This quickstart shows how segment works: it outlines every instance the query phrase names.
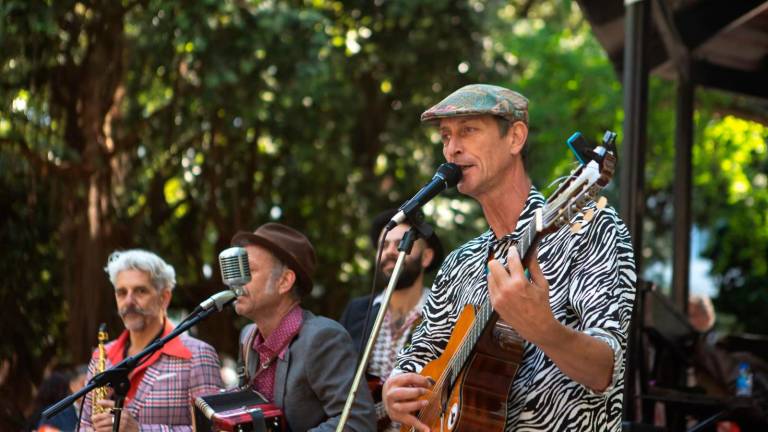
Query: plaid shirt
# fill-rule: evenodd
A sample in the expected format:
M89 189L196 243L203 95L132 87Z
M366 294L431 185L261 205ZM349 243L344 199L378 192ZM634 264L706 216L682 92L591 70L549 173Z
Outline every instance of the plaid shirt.
M395 360L398 353L410 340L412 334L417 325L421 322L421 316L422 308L426 300L429 290L425 288L419 301L407 314L401 326L397 327L395 322L392 319L392 314L390 310L387 311L383 321L372 352L368 367L368 373L377 377L384 379L388 377L394 368ZM382 301L382 293L374 299L374 304L380 304Z
M142 431L192 431L191 407L196 397L216 393L222 388L219 359L215 350L209 344L184 334L170 341L146 362L142 372L137 370L131 377L133 397L125 403L125 412L137 419ZM128 337L128 332L124 331L118 339L106 345L107 355L106 368L110 367L121 360L124 345ZM93 427L91 422L92 404L92 392L86 396L80 430L91 431ZM98 352L95 352L89 366L87 381L94 375ZM173 329L172 325L166 321L163 337ZM141 377L138 385L134 385L134 377Z

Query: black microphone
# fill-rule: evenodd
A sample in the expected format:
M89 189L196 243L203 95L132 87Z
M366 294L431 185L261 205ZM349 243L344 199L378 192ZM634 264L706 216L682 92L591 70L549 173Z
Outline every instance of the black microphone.
M412 198L403 204L389 222L385 229L390 230L410 217L419 209L437 195L446 189L456 186L463 174L457 164L449 163L443 163L439 167L436 173L427 185L426 185Z

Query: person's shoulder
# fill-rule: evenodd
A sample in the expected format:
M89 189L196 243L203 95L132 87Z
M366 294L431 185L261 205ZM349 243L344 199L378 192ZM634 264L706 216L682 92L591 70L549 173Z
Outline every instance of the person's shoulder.
M352 340L347 330L339 323L327 317L316 315L310 313L310 317L305 316L298 342L303 345L307 344L313 348L337 346L340 344L347 344L352 348Z
M597 210L593 219L590 225L593 227L592 232L598 231L601 234L606 234L610 232L615 233L619 233L620 236L628 235L628 231L621 217L616 209L610 206L603 207L605 208Z
M180 336L180 339L184 346L191 351L193 355L200 352L211 352L216 353L215 349L208 343L202 340L192 336L185 333Z
M349 338L348 332L341 324L336 321L321 315L316 315L309 311L305 311L301 330L300 332L304 339L316 339L331 338L335 335L342 335Z
M349 311L358 310L361 308L365 308L366 309L371 297L370 293L369 295L362 296L351 299L346 306L345 310Z
M448 255L443 262L443 265L450 262L461 258L469 254L470 255L475 254L483 250L488 241L488 238L490 234L490 229L471 239L452 250Z
M347 332L342 325L336 321L321 315L316 315L309 311L305 311L302 327L314 331L319 331L325 329L330 329L342 331Z

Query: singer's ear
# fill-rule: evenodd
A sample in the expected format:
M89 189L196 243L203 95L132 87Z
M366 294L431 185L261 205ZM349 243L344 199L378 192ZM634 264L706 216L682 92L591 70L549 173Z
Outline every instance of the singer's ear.
M434 250L428 247L427 247L423 250L421 260L421 265L422 269L424 269L428 268L434 259L435 258L434 254Z
M507 133L503 138L510 151L510 154L519 156L527 140L528 132L528 128L526 124L521 121L515 121L510 127Z
M164 310L167 310L170 304L171 298L172 298L172 294L171 289L165 289L161 291L161 299L163 306Z
M280 294L284 294L291 291L296 281L296 273L290 268L286 267L283 272L279 279L278 284L278 290Z

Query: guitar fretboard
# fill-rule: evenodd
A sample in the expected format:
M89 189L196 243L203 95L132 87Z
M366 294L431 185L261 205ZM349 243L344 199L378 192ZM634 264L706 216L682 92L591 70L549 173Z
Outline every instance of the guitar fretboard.
M470 329L467 333L461 345L461 347L455 354L449 364L451 385L452 385L465 365L484 330L495 313L490 302L490 298L486 296L482 303L477 307L475 319ZM520 257L524 257L535 239L537 233L536 224L532 222L530 222L518 242L514 244Z

